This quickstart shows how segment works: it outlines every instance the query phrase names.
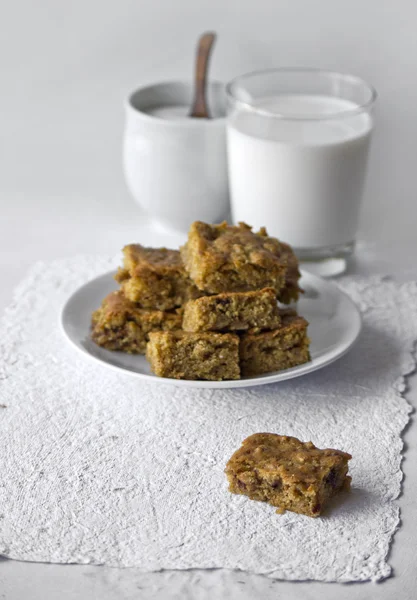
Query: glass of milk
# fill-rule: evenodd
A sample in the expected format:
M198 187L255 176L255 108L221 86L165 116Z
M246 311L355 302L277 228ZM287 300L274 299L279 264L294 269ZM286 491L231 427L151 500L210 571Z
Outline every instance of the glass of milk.
M368 152L373 124L372 110L376 97L375 89L355 76L314 69L274 69L240 76L227 85L228 109L227 141L232 215L233 221L244 221L256 227L266 226L271 234L292 245L301 260L320 261L324 259L345 258L353 252L367 165Z
M126 117L123 150L123 160L125 179L131 194L144 211L158 223L170 229L186 232L193 221L200 220L211 222L221 221L229 212L229 197L227 171L226 136L226 100L223 83L209 82L207 89L211 119L189 118L194 91L192 83L178 81L160 83L139 88L129 95L126 105Z

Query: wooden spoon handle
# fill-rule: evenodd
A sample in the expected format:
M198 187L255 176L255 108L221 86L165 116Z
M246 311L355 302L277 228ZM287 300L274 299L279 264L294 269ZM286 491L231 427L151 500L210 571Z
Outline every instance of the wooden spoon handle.
M208 66L211 51L213 47L216 37L216 33L208 32L202 35L199 40L197 52L195 78L195 92L194 99L189 117L206 118L210 118L206 98L206 86Z

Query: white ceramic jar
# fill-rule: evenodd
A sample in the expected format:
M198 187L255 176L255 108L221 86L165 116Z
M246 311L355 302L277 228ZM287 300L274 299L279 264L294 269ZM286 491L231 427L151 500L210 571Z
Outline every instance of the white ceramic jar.
M126 123L124 139L124 169L127 185L134 198L146 213L165 226L186 232L193 221L217 222L227 215L229 206L225 130L225 98L223 85L215 82L208 85L208 97L212 119L196 119L187 116L192 102L193 88L191 84L183 82L166 82L138 89L129 96L126 109Z

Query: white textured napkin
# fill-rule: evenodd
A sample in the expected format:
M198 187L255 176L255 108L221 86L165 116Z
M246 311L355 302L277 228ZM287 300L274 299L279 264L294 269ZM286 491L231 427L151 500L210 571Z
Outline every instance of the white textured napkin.
M266 574L273 578L335 581L378 580L391 574L386 559L390 542L400 520L396 501L401 486L401 432L409 419L410 407L401 395L405 388L404 376L414 369L413 344L417 337L417 284L409 283L400 286L388 281L345 278L340 285L358 302L364 315L364 330L354 350L333 365L308 376L269 386L232 390L181 389L162 384L147 384L88 362L67 345L58 327L58 314L64 299L82 283L114 267L116 261L98 257L81 257L36 266L20 285L0 327L1 366L0 371L0 553L11 558L34 561L91 563L151 570L225 567ZM246 436L264 430L311 440L320 447L335 447L351 453L352 491L323 518L313 519L288 512L279 516L271 506L228 493L224 465Z

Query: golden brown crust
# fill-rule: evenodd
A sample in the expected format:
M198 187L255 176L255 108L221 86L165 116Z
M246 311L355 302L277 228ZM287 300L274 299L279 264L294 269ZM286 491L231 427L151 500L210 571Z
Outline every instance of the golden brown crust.
M272 329L279 326L280 320L275 290L271 288L265 288L257 291L223 293L212 296L206 296L187 302L184 308L183 327L184 331L243 331L254 327L258 330L267 329Z
M152 370L157 376L180 379L203 380L212 380L239 379L240 375L239 364L239 340L238 335L207 332L203 333L191 333L180 331L158 332L150 334L146 355Z
M350 454L334 449L319 449L311 442L302 443L298 438L268 433L258 433L250 436L244 440L241 447L235 452L227 463L225 471L229 481L231 492L246 495L251 499L269 502L274 506L315 517L319 516L330 498L350 485L350 478L347 474L348 462L351 458Z
M123 249L125 267L131 277L140 275L141 269L145 266L151 271L161 274L183 273L183 266L179 251L165 248L166 247L156 248L151 248L145 247L139 244L128 244Z
M110 350L144 354L146 349L146 345L151 331L180 329L182 320L182 311L166 312L155 310L147 310L139 307L124 296L120 290L110 294L104 299L100 308L92 314L92 330L91 337L96 344Z
M231 226L224 222L218 225L210 225L196 220L191 226L186 245L181 248L181 254L188 273L199 289L215 294L224 292L257 290L266 287L272 287L278 292L284 287L287 270L288 252L277 239L268 236L265 227L255 234L251 227L242 222L235 226Z
M142 308L152 308L166 311L180 306L189 299L198 297L202 294L190 280L183 265L179 251L162 248L147 248L138 244L130 244L123 249L124 255L124 269L119 269L115 277L120 284L125 296L133 302L140 304Z

